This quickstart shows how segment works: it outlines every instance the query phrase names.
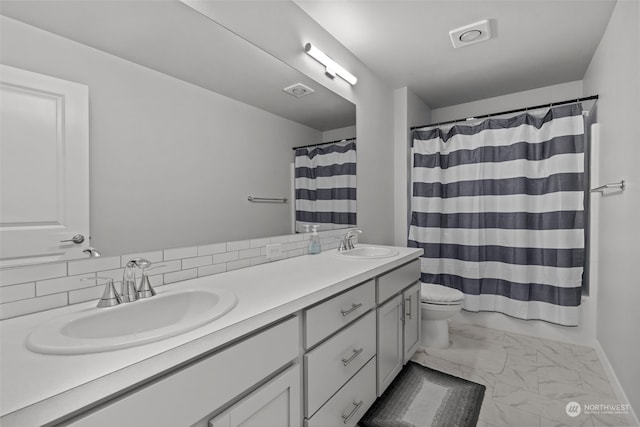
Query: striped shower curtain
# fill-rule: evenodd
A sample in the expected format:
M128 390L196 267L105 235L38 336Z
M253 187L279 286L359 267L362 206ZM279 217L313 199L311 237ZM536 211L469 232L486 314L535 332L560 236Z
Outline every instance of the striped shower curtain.
M458 124L449 128L425 128L414 131L413 146L412 212L408 246L423 248L421 281L457 288L465 294L463 308L469 311L495 311L523 319L538 319L568 326L578 325L584 258L584 128L581 104L574 104L546 109L539 114L528 113L505 119L488 119L476 124Z
M328 230L356 226L356 140L352 140L312 147L299 148L295 152L295 204L296 232L303 232L302 224L318 224L320 230Z

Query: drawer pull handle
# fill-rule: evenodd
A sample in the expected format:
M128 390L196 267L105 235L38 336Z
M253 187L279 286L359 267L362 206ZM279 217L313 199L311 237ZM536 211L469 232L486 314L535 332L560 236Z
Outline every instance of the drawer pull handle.
M346 366L352 362L355 358L363 352L363 348L358 348L360 349L353 349L353 354L347 359L343 358L341 359L344 366Z
M353 402L354 407L349 414L345 415L342 415L344 425L345 424L347 424L350 418L354 417L353 416L359 409L363 404L363 400L362 400L358 402Z
M356 303L352 304L351 308L350 308L346 310L342 309L341 312L343 316L347 316L348 315L359 308L362 307L363 304L362 303L354 304Z
M412 317L412 307L411 300L412 302L412 298L411 296L408 298L406 298L406 302L405 306L408 307L408 312L407 310L405 314L410 320Z

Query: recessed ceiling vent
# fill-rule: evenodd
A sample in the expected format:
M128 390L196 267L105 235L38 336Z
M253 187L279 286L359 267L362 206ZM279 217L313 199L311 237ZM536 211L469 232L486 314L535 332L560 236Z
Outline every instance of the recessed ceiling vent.
M298 83L291 86L284 88L283 90L288 93L298 98L308 95L314 92L314 90L305 85L301 83Z
M490 24L489 20L483 20L478 22L455 29L450 31L449 34L454 48L458 48L466 46L488 40L491 38Z

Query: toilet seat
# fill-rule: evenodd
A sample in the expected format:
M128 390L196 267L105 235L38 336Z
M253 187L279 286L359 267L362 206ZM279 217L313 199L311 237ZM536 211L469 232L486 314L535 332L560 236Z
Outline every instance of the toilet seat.
M427 283L421 283L421 301L426 304L441 305L457 305L461 304L464 298L464 294L459 290L440 285Z

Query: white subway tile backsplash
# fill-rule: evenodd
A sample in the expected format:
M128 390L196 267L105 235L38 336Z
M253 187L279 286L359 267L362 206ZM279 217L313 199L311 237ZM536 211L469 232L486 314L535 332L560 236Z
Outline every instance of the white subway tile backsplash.
M237 251L232 251L234 252L228 252L220 254L214 254L213 257L213 264L217 264L220 263L233 261L238 260L239 255Z
M182 270L182 260L178 259L178 260L167 261L163 262L154 268L150 273L154 275L168 273Z
M289 236L287 235L283 235L285 236L276 236L269 238L269 243L285 243L289 241Z
M154 276L149 275L149 279L152 287L156 287L163 286L164 284L164 276L163 274L159 274L157 275L152 275Z
M257 248L268 245L266 244L269 244L269 238L263 238L259 239L255 239L251 240L251 248Z
M296 242L294 247L296 248L294 249L301 249L308 248L309 244L309 241L305 241Z
M288 251L295 249L296 249L296 243L290 242L292 243L286 243L282 244L281 248L283 252Z
M198 248L194 246L192 247L188 247L168 249L164 249L164 261L179 259L185 258L194 257L198 256Z
M301 249L296 249L288 252L287 256L288 258L293 257L300 256L304 255L304 251Z
M227 251L226 247L226 243L216 243L218 244L213 244L198 246L197 250L198 256L215 254L218 253L222 253Z
M265 256L261 255L253 258L250 258L251 264L252 266L255 265L263 264L268 262L270 260Z
M36 312L64 306L68 304L68 297L67 293L60 293L27 299L6 303L0 305L0 320Z
M233 251L237 251L251 248L251 241L249 240L244 240L246 241L241 241L227 242L227 250L228 252Z
M247 249L239 251L238 258L241 259L256 257L261 255L261 249L259 248L253 248L251 249Z
M115 269L120 267L120 256L115 257L107 257L93 258L74 261L68 261L68 275L75 275L106 270Z
M198 256L200 257L182 259L182 269L189 269L212 264L212 255L208 255L204 256Z
M249 259L240 259L242 260L232 261L227 263L227 271L231 271L234 270L251 266L251 260Z
M34 282L28 283L0 287L0 303L4 303L26 299L35 297L35 283Z
M297 233L288 236L288 241L291 242L296 242L301 241L306 239L306 233Z
M7 318L66 305L100 298L104 288L101 280L98 286L95 281L80 282L78 278L102 276L114 278L114 282L121 282L123 270L121 266L133 258L140 257L162 266L150 271L151 284L155 287L175 282L219 273L306 254L311 233L297 234L197 246L127 254L117 257L105 257L0 269L0 318ZM323 251L336 249L346 230L320 231L321 242ZM283 252L280 257L267 259L265 246L270 243L281 243ZM140 281L140 272L136 270L137 280Z
M167 284L176 282L190 279L198 277L198 273L197 268L192 268L194 269L183 270L175 272L169 273L164 274L164 283Z
M104 288L101 284L101 286L96 286L89 288L80 289L69 292L69 303L72 304L94 300L100 299L104 292Z
M35 281L66 276L67 274L67 263L48 263L39 265L5 268L0 271L0 286L10 285Z
M102 271L97 272L96 275L98 277L110 278L113 279L114 283L121 282L122 282L123 275L124 271L124 268L119 268L117 269ZM100 283L105 282L102 280L98 282Z
M218 274L226 271L226 264L224 263L219 263L221 264L216 264L200 267L198 269L198 277L206 276L216 274Z
M36 282L36 295L40 296L70 291L78 289L92 287L96 286L95 273L90 273L86 274L78 275L46 280ZM81 280L83 279L94 279L92 280Z
M135 258L140 258L145 259L153 263L158 263L163 261L163 250L157 250L159 251L143 252L127 254L121 256L121 262L120 266L125 267L127 263L131 260Z

